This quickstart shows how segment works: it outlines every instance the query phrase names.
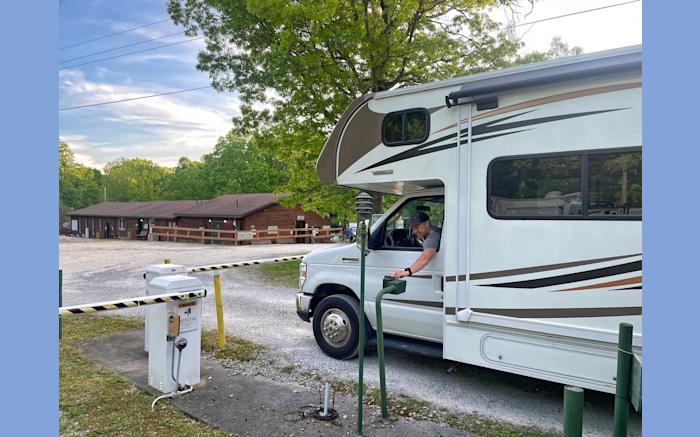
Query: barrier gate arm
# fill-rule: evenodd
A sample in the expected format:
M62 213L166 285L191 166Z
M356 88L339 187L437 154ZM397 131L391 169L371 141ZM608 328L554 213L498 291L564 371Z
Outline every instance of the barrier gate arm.
M59 307L59 315L72 315L122 309L182 300L184 301L206 297L207 293L205 289L191 291L170 293L148 296L144 296L128 299L79 305Z
M253 260L243 261L232 263L217 264L193 267L185 269L188 273L192 273L225 269L234 268L245 266L267 264L301 260L306 255L294 255L292 256Z

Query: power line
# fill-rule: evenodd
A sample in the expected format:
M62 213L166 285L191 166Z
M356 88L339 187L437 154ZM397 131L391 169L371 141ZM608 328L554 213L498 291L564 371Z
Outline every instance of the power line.
M503 31L512 28L528 25L535 24L552 20L585 13L601 10L624 5L638 2L641 0L633 0L624 2L611 5L604 6L596 8L574 12L552 17L521 23L506 26L498 30Z
M59 63L63 63L88 57L121 49L154 41L159 40L178 35L184 34L185 31L178 32L162 36L148 39L124 45L116 47L109 49L99 51L84 55L66 59L58 61Z
M195 88L179 90L175 91L156 94L142 96L124 99L112 101L96 103L70 107L59 108L59 111L64 111L78 109L82 108L99 106L130 101L143 99L162 96L182 93L187 92L200 90L210 88L213 86L209 85Z
M146 52L166 47L172 46L189 42L203 39L204 36L199 37L162 45L146 49L131 52L119 55L112 56L98 59L82 63L59 68L59 71L73 68L99 62L118 58L132 55Z
M139 29L168 21L170 21L170 18L166 18L161 20L127 29L125 30L112 33L98 37L86 40L65 46L58 48L61 50L85 44L102 39L107 38L112 36L129 32Z

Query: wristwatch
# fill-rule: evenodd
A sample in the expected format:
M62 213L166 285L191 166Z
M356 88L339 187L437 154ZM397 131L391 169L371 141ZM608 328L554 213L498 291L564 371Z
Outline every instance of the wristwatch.
M413 273L410 267L408 267L403 270L406 271L409 273L409 276L412 276L412 272Z

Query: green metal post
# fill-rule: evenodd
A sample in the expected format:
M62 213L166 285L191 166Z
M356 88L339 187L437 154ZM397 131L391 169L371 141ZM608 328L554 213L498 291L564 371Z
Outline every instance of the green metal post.
M384 421L388 421L388 411L386 395L385 370L385 364L384 351L381 300L383 295L393 290L394 286L390 284L390 286L381 290L376 297L377 343L377 349L379 365L380 391L381 399L381 416Z
M633 353L632 350L633 326L627 323L620 323L619 328L616 391L614 410L613 437L622 437L627 436L627 429L629 413L630 393L630 385Z
M564 414L563 437L582 437L582 422L584 399L584 392L582 388L573 386L565 386L564 393Z
M365 335L365 313L364 309L365 297L365 263L366 241L366 226L364 220L361 220L358 227L358 232L360 240L360 302L359 339L359 364L358 387L358 412L357 435L362 437L363 403L363 369L365 342L364 343Z
M63 270L59 269L59 307L63 306L62 305L62 271ZM59 317L59 341L62 337L62 320L60 314Z

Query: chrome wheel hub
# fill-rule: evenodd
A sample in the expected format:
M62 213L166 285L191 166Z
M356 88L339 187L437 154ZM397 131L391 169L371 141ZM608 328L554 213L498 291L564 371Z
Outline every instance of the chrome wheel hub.
M321 322L321 329L323 337L326 341L334 347L343 347L350 339L352 330L350 324L348 316L342 311L336 308L333 308L328 310L323 314Z

